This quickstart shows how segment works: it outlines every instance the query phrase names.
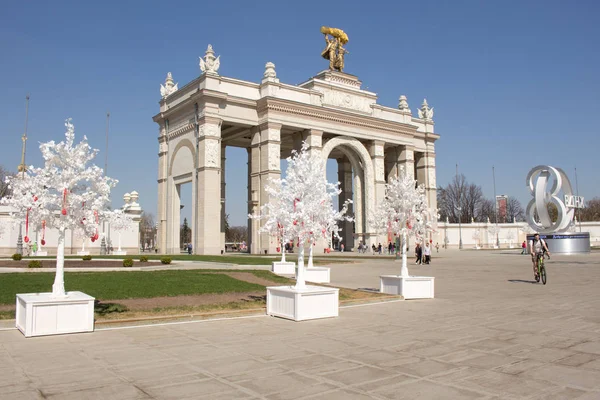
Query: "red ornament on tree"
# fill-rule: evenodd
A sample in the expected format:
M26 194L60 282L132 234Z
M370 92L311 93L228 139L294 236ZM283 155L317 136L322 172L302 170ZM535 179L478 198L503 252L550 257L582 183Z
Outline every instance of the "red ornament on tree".
M24 242L27 243L29 242L29 237L27 236L24 237Z
M47 243L46 242L43 238L41 241L41 245L43 246Z

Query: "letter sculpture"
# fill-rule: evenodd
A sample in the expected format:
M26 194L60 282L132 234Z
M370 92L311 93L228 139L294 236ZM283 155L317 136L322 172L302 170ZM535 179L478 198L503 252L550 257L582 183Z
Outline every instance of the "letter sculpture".
M574 215L575 208L583 207L583 198L577 198L576 205L575 203L571 184L566 174L562 169L549 166L540 165L533 168L528 174L526 180L533 198L526 207L526 216L528 224L534 231L545 234L560 232L564 232L570 229ZM553 203L557 206L558 216L556 221L552 223L547 207L547 203ZM548 193L547 189L549 182L551 176L555 179ZM567 204L557 196L562 189L563 194ZM535 221L534 214L536 210L539 217L539 222Z

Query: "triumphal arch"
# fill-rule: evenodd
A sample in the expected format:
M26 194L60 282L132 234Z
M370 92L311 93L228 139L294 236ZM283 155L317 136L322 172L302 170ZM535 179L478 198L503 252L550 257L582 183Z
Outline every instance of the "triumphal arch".
M384 195L386 181L403 168L425 186L430 207L436 208L435 141L440 137L434 133L433 112L425 99L414 117L405 96L400 96L398 107L378 105L376 93L362 89L362 83L356 76L343 72L348 36L339 29L323 27L321 31L325 37L325 48L321 54L329 63L329 67L301 84L286 84L279 80L273 63L267 61L261 82L255 83L219 75L220 60L210 44L200 62L201 76L179 89L169 72L161 91L160 111L153 119L159 126L158 215L158 244L162 253L178 253L180 246L180 188L182 184L192 183L192 243L195 254L220 254L224 248L225 184L226 147L230 146L248 149L248 214L255 214L269 200L264 188L270 178L280 177L280 160L287 157L306 140L311 150L326 159L336 159L342 192L338 198L341 203L349 198L353 199L351 213L355 218L354 222L346 222L342 234L346 249L352 249L360 240L368 245L381 242L385 245L388 238L377 235L370 226L371 214ZM248 219L249 246L251 253L275 253L278 245L266 235L259 235L260 220Z

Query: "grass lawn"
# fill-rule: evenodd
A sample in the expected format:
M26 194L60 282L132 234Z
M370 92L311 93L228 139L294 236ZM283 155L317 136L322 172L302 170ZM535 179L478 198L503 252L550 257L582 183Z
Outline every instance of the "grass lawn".
M164 296L194 295L236 292L251 292L264 290L264 286L237 280L226 275L204 270L177 270L179 271L84 272L66 272L65 277L65 289L81 291L98 299L105 300L139 298L148 298ZM16 293L34 293L51 291L55 273L7 273L0 275L0 304L14 304Z

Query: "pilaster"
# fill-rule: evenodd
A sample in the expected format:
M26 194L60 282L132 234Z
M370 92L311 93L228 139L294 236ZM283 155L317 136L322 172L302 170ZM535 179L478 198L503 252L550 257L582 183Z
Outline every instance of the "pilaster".
M400 146L398 153L397 163L398 173L404 168L405 173L409 175L414 180L414 148L410 146Z
M280 164L281 125L268 122L259 126L259 133L260 137L258 145L260 151L259 168L260 181L259 202L259 208L266 204L270 201L266 188L272 179L277 179L281 177ZM267 233L260 235L260 252L264 253L265 249L270 254L276 253L276 249L278 246L277 239L270 237ZM261 220L261 226L265 223Z
M225 249L226 235L225 229L226 225L226 181L225 177L226 155L226 146L221 142L221 200L220 198L221 206L221 248L224 252Z
M195 254L220 254L221 249L221 222L222 218L221 197L221 121L217 118L206 116L199 119L198 137L197 172L196 198L198 212L196 216L196 224L198 231L195 236L194 250Z

